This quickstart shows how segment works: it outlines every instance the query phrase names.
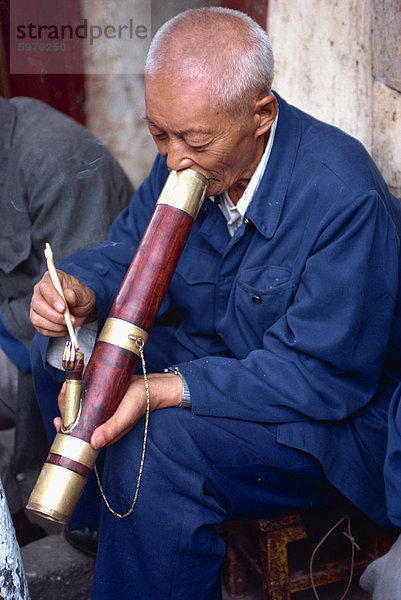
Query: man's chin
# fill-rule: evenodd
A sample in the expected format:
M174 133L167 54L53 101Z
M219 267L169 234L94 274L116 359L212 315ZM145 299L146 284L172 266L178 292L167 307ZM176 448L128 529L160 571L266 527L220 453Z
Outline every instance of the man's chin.
M207 188L206 195L210 197L211 196L217 196L225 191L224 186L219 182L217 180L209 179L209 183Z

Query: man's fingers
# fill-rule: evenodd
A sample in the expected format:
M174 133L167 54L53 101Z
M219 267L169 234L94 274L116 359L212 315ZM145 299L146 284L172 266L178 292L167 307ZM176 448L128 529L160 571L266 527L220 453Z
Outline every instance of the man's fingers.
M43 300L53 307L56 311L62 313L65 309L65 301L55 288L48 272L46 272L42 278L34 288L34 295L37 291L39 298L43 297ZM63 287L63 274L60 270L58 273L62 287Z
M128 417L122 417L119 413L117 408L116 413L105 423L97 428L92 435L91 440L91 445L96 449L113 444L123 437L134 425Z
M84 321L96 319L95 297L94 292L82 284L74 277L61 271L57 271L65 299L62 298L56 290L48 273L45 273L41 280L36 284L32 298L30 316L33 326L43 335L50 337L60 337L65 335L67 331L65 321L64 312L66 308L66 301L69 306L71 315L71 320L74 327L82 325Z
M133 376L131 383L125 395L113 416L103 424L96 428L91 437L91 445L96 449L115 443L133 428L146 411L146 396L144 392L143 382L140 377Z
M74 286L67 288L63 291L73 318L75 314L76 320L83 317L87 317L93 309L95 305L95 298L93 292L84 286Z
M65 325L64 318L65 302L55 289L51 281L49 274L45 273L41 280L35 285L31 302L30 313L30 318L33 325L38 331L44 335L53 336L60 336L62 332L65 333Z
M60 320L56 315L52 318L46 318L38 314L31 309L30 315L30 319L33 325L38 332L47 337L62 337L66 335L67 329L65 325L65 321L62 315Z

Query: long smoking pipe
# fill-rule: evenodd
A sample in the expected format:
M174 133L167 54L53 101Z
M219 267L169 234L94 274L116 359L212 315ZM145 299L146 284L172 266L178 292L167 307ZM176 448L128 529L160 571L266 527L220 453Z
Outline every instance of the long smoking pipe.
M90 439L94 430L114 413L126 391L140 355L138 343L145 344L205 195L208 181L204 176L190 168L179 171L171 171L157 202L154 212L128 270L90 358L82 379L82 387L76 387L83 366L72 364L67 372L67 387L71 381L74 385L74 408L68 408L68 422L56 436L28 502L27 508L43 517L63 524L67 523L84 489L99 452L90 446Z

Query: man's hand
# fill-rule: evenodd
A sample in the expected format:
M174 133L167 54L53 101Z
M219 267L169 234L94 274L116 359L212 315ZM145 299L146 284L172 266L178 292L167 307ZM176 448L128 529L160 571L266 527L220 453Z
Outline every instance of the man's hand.
M113 416L103 424L96 428L91 437L90 444L96 449L115 443L133 428L146 412L146 394L143 376L134 375L125 394ZM148 380L150 400L150 410L178 406L182 399L182 383L180 377L172 373L157 373L147 375ZM64 415L65 384L63 384L58 399L60 414ZM53 422L58 433L61 429L62 417L56 417Z
M134 375L126 393L113 416L107 421L93 432L91 439L91 445L96 449L115 443L131 430L146 412L146 394L143 376ZM157 373L147 375L148 379L151 411L161 408L173 407L179 405L182 399L182 385L181 378L173 373Z
M64 300L55 289L47 271L42 278L35 286L31 302L30 317L32 323L36 330L44 336L53 337L64 337L67 333L67 329L64 317L65 304ZM58 270L58 274L65 298L66 298L71 315L71 318L74 328L79 326L86 322L92 321L96 319L96 301L94 292L89 288L80 283L78 279L62 271Z

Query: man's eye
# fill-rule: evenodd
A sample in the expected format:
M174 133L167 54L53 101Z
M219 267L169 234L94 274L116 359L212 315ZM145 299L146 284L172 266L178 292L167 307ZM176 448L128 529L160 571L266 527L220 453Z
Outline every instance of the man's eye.
M201 151L206 149L208 145L209 144L198 144L200 145L194 144L188 144L188 146L192 149L196 151Z

